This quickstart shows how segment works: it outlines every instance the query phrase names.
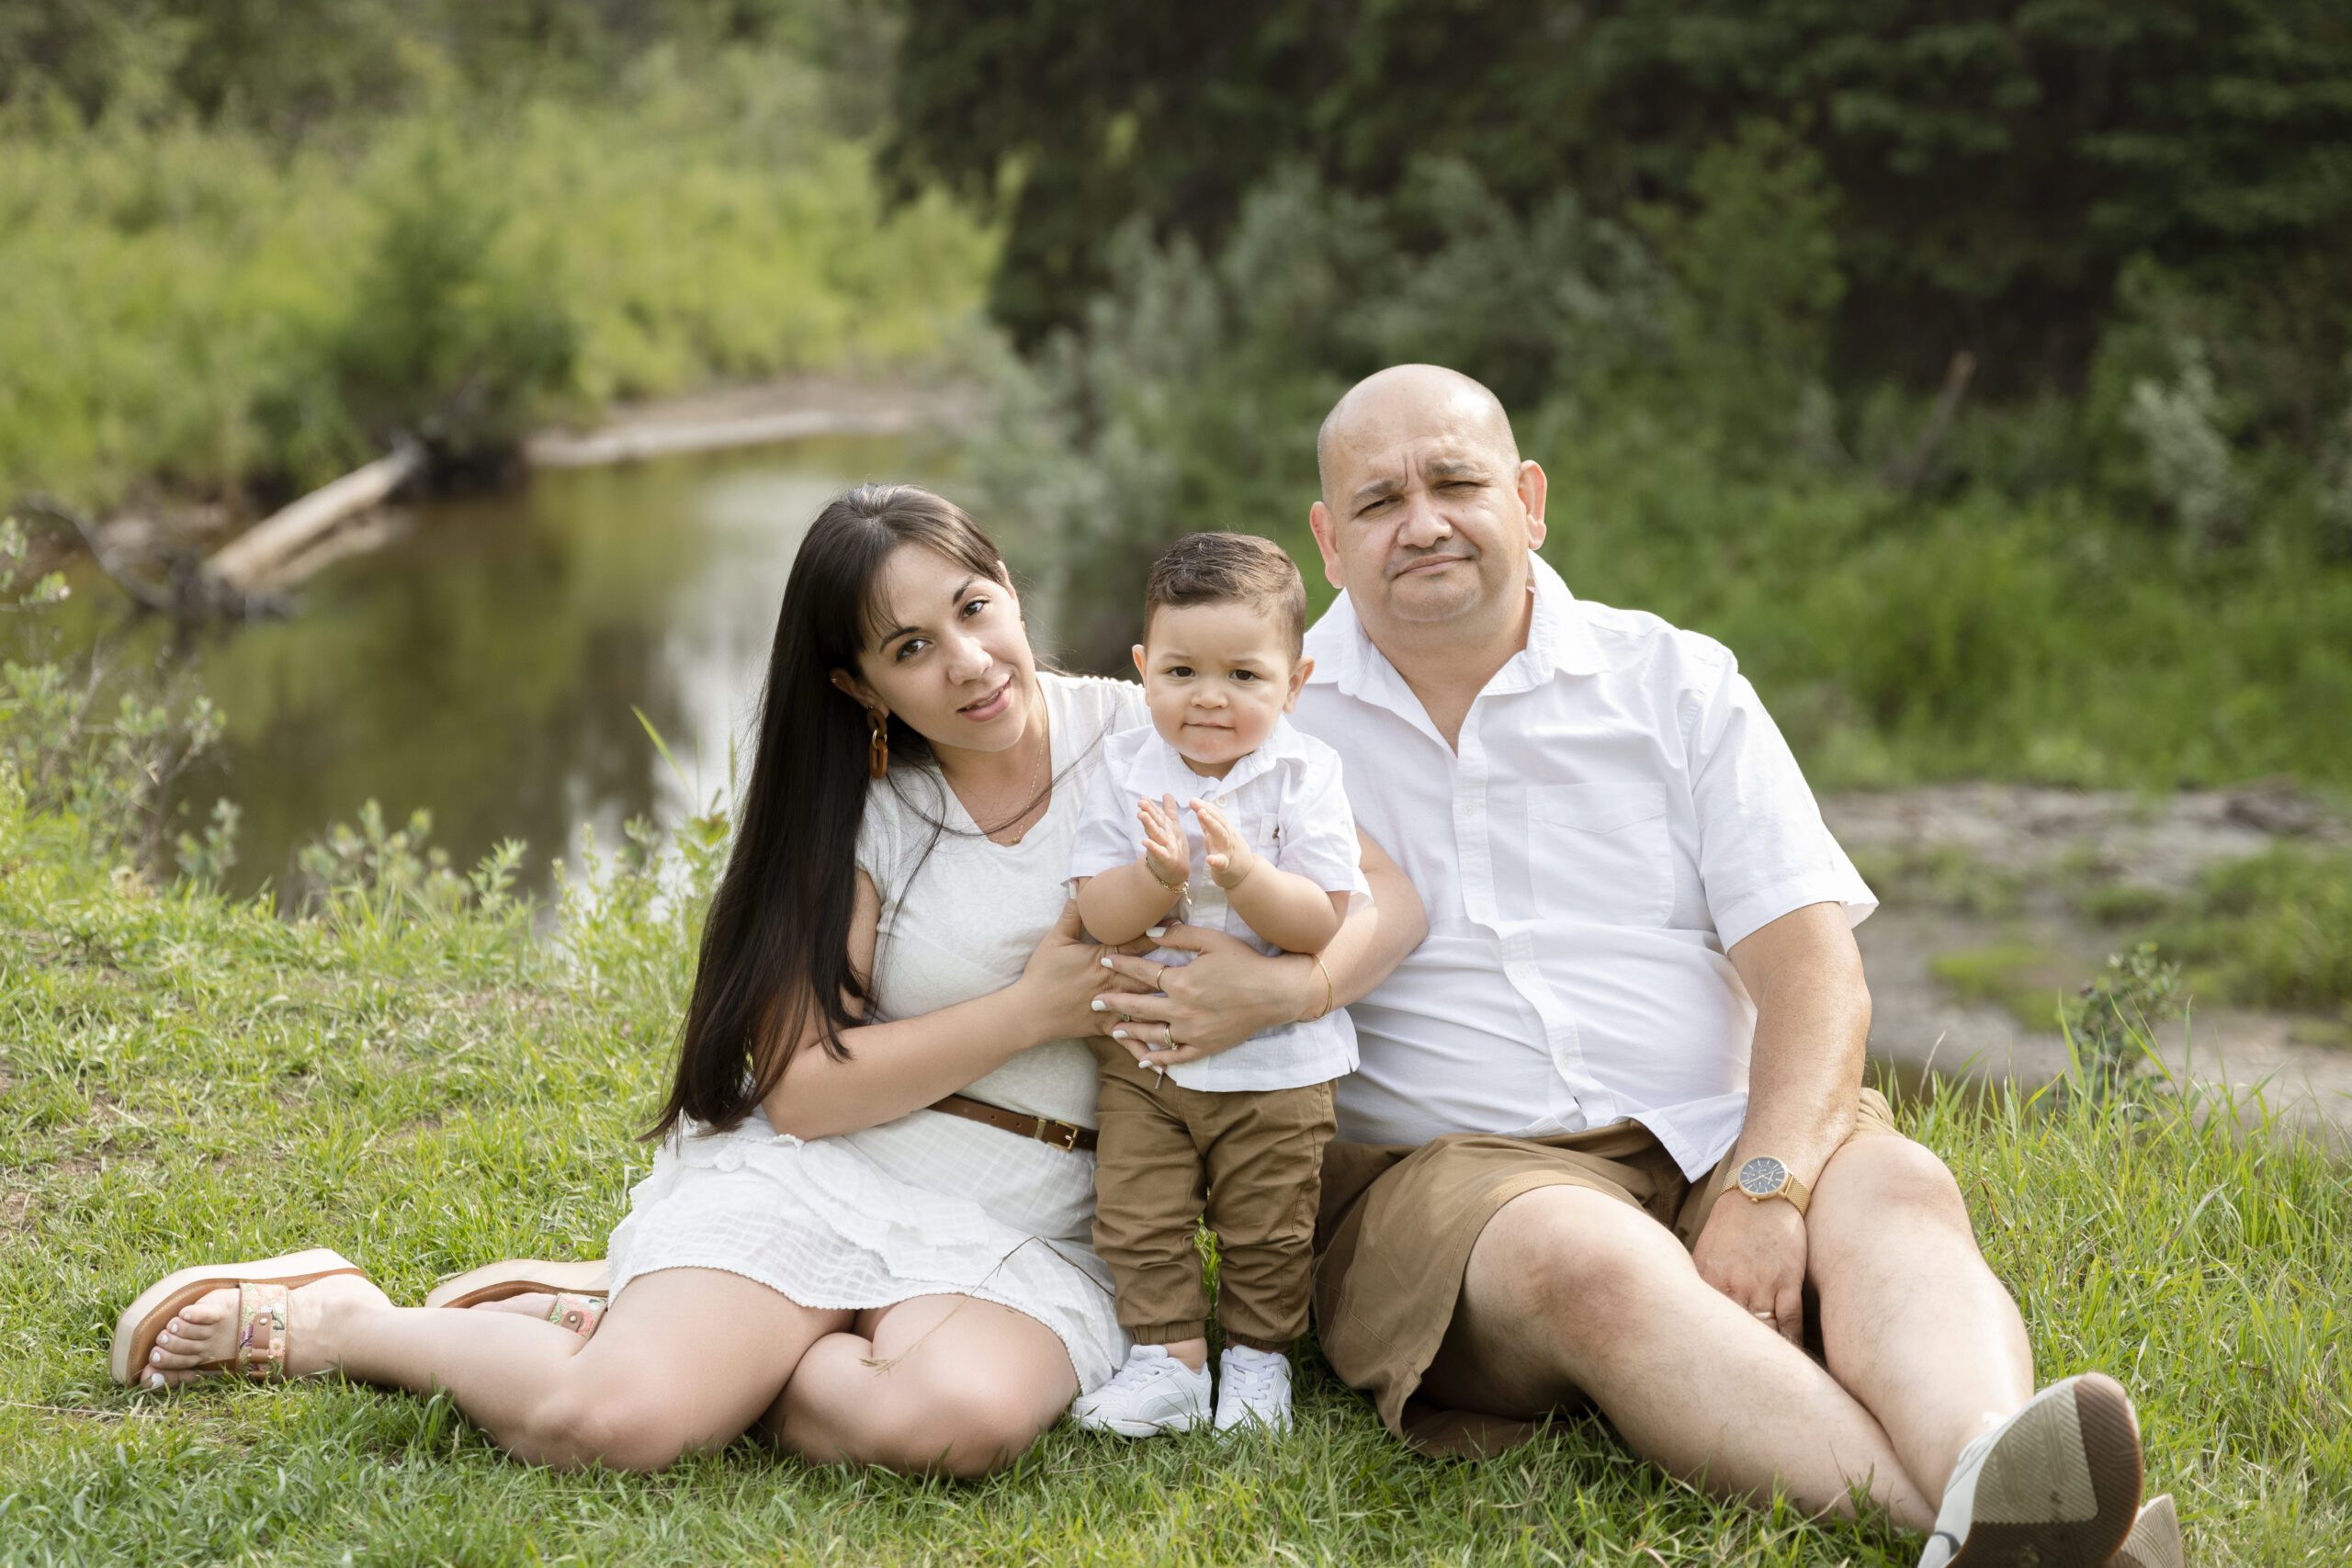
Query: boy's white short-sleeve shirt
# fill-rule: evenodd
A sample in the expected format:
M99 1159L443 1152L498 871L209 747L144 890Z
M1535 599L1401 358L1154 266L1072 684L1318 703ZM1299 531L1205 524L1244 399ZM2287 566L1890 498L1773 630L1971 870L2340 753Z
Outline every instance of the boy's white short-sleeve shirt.
M1264 741L1220 779L1202 776L1148 724L1109 737L1078 828L1069 870L1072 880L1102 874L1136 860L1144 850L1137 802L1173 796L1182 807L1196 797L1215 806L1270 866L1304 876L1327 891L1352 894L1351 904L1370 898L1337 751L1283 719ZM1168 1068L1168 1077L1182 1087L1203 1091L1265 1090L1309 1086L1342 1077L1358 1064L1354 1032L1345 1009L1323 1017L1267 1031L1215 1055ZM1193 860L1186 906L1169 917L1234 936L1270 955L1281 952L1251 931L1210 876L1200 827L1188 808L1181 813ZM1174 967L1189 962L1193 954L1163 948L1151 956Z

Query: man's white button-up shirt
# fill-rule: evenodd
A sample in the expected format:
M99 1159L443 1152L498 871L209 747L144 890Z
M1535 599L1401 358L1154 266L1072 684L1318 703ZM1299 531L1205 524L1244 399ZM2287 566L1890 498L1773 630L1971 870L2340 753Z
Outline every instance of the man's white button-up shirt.
M1351 1008L1362 1066L1337 1089L1340 1136L1360 1142L1412 1144L1470 1130L1535 1137L1638 1120L1695 1179L1732 1147L1745 1116L1755 1009L1725 951L1778 917L1812 903L1837 902L1857 924L1877 901L1829 831L1786 743L1724 647L1648 615L1579 602L1542 558L1532 557L1533 606L1527 645L1484 687L1450 749L1397 670L1373 646L1344 593L1307 634L1306 651L1317 661L1295 722L1341 753L1357 823L1396 859L1427 904L1430 934L1385 983Z

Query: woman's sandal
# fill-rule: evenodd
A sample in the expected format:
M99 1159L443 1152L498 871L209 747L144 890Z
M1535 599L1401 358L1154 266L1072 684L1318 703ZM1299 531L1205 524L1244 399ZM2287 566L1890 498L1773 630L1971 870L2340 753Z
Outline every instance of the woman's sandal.
M608 1304L608 1298L602 1295L590 1295L565 1292L555 1294L547 1320L569 1330L582 1339L593 1337Z
M592 1337L606 1308L608 1271L604 1258L561 1262L509 1258L444 1279L424 1299L428 1308L467 1308L526 1294L546 1293L554 1299L547 1318L584 1338Z
M429 1308L465 1308L528 1294L601 1296L606 1294L608 1274L605 1259L562 1261L505 1259L447 1277L426 1294L424 1304Z
M141 1292L119 1316L112 1345L111 1368L115 1382L129 1384L144 1381L149 1371L149 1358L161 1334L181 1309L216 1290L234 1288L239 1293L236 1348L232 1358L202 1363L188 1371L229 1372L260 1382L283 1376L287 1347L288 1301L295 1289L339 1273L364 1276L363 1270L332 1249L319 1248L247 1263L177 1269Z

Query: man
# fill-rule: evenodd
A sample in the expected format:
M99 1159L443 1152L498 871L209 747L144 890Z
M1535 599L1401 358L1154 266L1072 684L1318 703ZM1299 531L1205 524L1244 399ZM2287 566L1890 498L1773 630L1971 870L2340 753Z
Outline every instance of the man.
M1545 539L1545 479L1485 387L1436 366L1399 366L1367 378L1334 406L1317 442L1322 491L1309 519L1339 600L1307 637L1316 666L1296 721L1340 750L1360 825L1400 861L1429 907L1429 939L1353 1009L1363 1067L1340 1084L1318 1236L1317 1324L1326 1357L1398 1434L1429 1448L1491 1448L1508 1423L1588 1400L1646 1458L1719 1494L1762 1495L1777 1486L1807 1510L1847 1510L1858 1487L1929 1539L1922 1565L2163 1562L2161 1540L2118 1560L2140 1499L2140 1443L2124 1391L2097 1373L2035 1391L2020 1315L1977 1251L1957 1185L1935 1156L1894 1132L1883 1100L1860 1087L1871 1007L1850 929L1876 902L1826 829L1792 754L1724 648L1648 615L1582 603L1532 551Z

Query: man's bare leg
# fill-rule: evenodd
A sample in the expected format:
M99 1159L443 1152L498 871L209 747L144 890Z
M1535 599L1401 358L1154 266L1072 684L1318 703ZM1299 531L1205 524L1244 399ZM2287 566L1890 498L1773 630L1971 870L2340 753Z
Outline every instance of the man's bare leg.
M1809 1277L1820 1299L1821 1329L1829 1371L1878 1421L1912 1479L1939 1500L1962 1446L2024 1405L2035 1392L2030 1352L2019 1311L1981 1257L1959 1189L1950 1172L1928 1150L1907 1139L1870 1135L1850 1140L1832 1157L1815 1186L1807 1223Z
M1512 1416L1532 1416L1583 1394L1602 1411L1633 1447L1666 1470L1724 1495L1762 1496L1778 1487L1804 1509L1851 1515L1850 1488L1860 1483L1904 1526L1925 1531L1935 1513L1873 1416L1815 1362L1703 1281L1675 1235L1630 1205L1589 1189L1554 1185L1521 1196L1497 1211L1474 1245L1453 1327L1423 1384L1433 1399L1454 1407Z

